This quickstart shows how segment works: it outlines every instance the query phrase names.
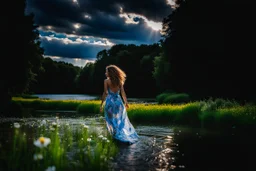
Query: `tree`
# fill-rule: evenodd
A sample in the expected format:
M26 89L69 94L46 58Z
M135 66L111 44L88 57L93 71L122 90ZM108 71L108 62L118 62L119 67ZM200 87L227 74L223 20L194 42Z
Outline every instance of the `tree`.
M84 93L94 93L93 83L94 67L94 63L87 63L83 68L81 71L78 75L76 79L76 84L79 92Z
M5 54L4 61L3 63L8 66L9 71L2 71L1 84L1 91L2 95L1 100L6 109L0 110L6 112L8 109L11 101L11 97L17 94L23 93L28 91L29 85L35 78L37 73L41 68L41 60L43 57L43 49L40 47L39 34L37 30L38 26L34 22L34 14L25 15L26 0L16 0L14 1L8 1L8 5L13 7L11 13L6 13L3 17L4 33L5 35L3 41L5 41L2 54ZM22 49L21 51L18 49Z
M137 46L133 44L126 45L120 44L112 47L108 50L103 50L98 53L97 58L94 64L89 64L85 66L76 81L83 93L90 93L97 94L101 95L103 88L103 80L106 78L105 73L105 69L107 65L113 64L119 66L127 75L127 79L125 85L125 89L129 97L151 97L156 95L156 88L155 81L153 75L154 64L153 62L155 57L159 55L160 51L160 48L158 44L147 45L143 45Z
M196 98L214 97L231 98L242 100L251 99L255 91L253 87L253 79L255 79L255 74L253 70L252 51L252 6L249 1L242 4L242 1L230 0L222 1L218 3L212 0L207 1L203 0L177 0L179 7L163 20L163 28L164 38L163 45L164 55L163 61L170 63L169 79L169 83L175 91L188 93Z

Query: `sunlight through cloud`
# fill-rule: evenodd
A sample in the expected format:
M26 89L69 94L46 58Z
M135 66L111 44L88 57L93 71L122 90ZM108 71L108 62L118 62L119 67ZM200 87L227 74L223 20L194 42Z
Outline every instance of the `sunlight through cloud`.
M123 9L124 8L120 7L120 13L119 15L120 17L125 19L125 23L130 24L138 24L139 22L138 18L139 19L142 19L146 22L149 27L155 31L160 31L162 28L162 23L160 22L155 22L151 20L149 20L144 16L138 14L132 13L125 13L124 14Z
M175 0L166 0L168 5L172 5L171 6L176 4Z
M77 29L79 29L81 27L80 24L74 24L73 26Z
M74 4L75 4L79 5L77 0L72 0Z
M48 30L52 29L52 26L47 26L47 29L50 29Z
M146 21L149 27L150 26L153 30L158 31L162 29L162 23L161 22L147 21Z
M86 17L84 18L91 19L91 16L87 14L83 16Z
M169 5L174 9L175 9L180 6L178 4L177 6L176 0L166 0L167 4L168 5Z
M140 21L136 21L133 19L137 17L137 15L135 14L129 14L126 13L118 15L122 18L125 18L125 23L130 24L138 24L139 22Z

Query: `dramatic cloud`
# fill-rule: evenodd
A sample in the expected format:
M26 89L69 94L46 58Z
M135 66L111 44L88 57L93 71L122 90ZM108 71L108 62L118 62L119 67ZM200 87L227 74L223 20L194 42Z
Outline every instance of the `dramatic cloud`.
M33 12L35 15L35 22L41 27L39 28L43 47L45 50L46 55L54 56L58 56L70 58L79 58L90 59L95 58L97 53L103 49L107 49L116 44L128 44L132 43L137 45L142 44L150 44L158 42L161 38L160 32L163 18L170 14L172 10L171 6L173 2L172 0L124 0L44 0L28 0L27 5L27 13Z
M106 39L97 39L92 37L84 36L86 37L73 35L58 34L51 32L41 32L41 38L42 46L44 47L45 51L45 55L59 56L73 58L81 58L90 59L94 57L98 52L104 49L108 49L112 46L115 45Z

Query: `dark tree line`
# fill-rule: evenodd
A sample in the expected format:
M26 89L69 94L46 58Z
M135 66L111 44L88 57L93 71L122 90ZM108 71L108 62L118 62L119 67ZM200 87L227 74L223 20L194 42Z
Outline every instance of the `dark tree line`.
M68 63L67 63L60 61L59 62L55 61L54 61L50 58L44 58L42 61L42 66L43 70L39 73L35 81L31 84L30 93L40 93L44 94L51 93L55 94L68 93L66 94L75 93L79 93L77 90L75 82L77 77L81 70L81 68Z
M1 16L3 40L2 38L3 45L1 47L2 58L0 90L1 96L1 105L0 112L8 112L10 108L11 104L11 97L16 94L21 93L28 92L30 83L34 81L37 73L41 70L41 61L43 53L43 49L40 46L39 35L37 29L38 26L35 24L33 18L34 18L33 14L25 15L26 0L15 0L13 1L8 1L3 8L10 8L12 11L4 12Z
M252 56L252 5L249 1L244 2L233 0L216 1L210 0L178 0L179 7L171 14L163 20L163 30L164 34L163 47L164 52L159 60L160 66L159 70L165 68L164 73L166 77L160 79L163 88L171 89L177 92L185 92L191 95L195 98L218 97L227 98L233 98L239 100L246 100L255 99L255 61Z
M126 72L127 78L125 88L130 97L154 97L158 92L153 76L154 64L154 57L160 54L161 48L159 44L147 45L142 45L138 46L134 45L125 45L122 44L114 46L108 50L103 50L98 53L96 63L89 63L82 68L77 67L67 63L54 61L49 58L42 59L42 67L45 69L37 75L37 81L32 84L30 91L36 93L80 93L101 95L103 90L103 82L106 77L105 74L105 69L107 65L114 64L118 66Z
M106 77L105 76L105 69L107 65L114 64L120 67L127 75L127 79L125 84L125 88L127 93L130 97L154 97L159 91L156 86L154 76L153 78L154 62L155 57L159 55L161 51L159 44L145 45L135 46L137 45L125 45L121 44L114 46L108 50L100 51L97 55L97 59L95 63L86 65L78 77L78 87L80 92L86 93L101 94L103 90L103 81Z

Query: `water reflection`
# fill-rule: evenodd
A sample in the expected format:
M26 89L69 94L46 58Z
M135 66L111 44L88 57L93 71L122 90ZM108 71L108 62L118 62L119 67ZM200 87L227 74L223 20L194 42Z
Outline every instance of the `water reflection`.
M118 155L111 160L110 164L115 171L126 171L136 171L140 170L153 171L182 170L196 171L203 170L231 170L252 171L256 170L254 165L255 155L255 148L256 140L254 132L243 132L235 128L224 132L211 132L206 130L180 127L164 126L156 126L134 125L140 137L140 141L134 144L130 145L118 143L119 151ZM41 118L29 118L25 119L13 118L0 118L0 149L8 143L12 137L11 132L11 123L18 122L27 127L26 131L32 141L36 133L32 128L40 126L38 120L47 120L53 122L57 122L60 124L69 124L72 129L82 124L88 125L95 124L97 125L96 130L100 132L105 129L104 118L102 117L96 117L86 118L82 117L76 118L50 116L48 117L45 116ZM69 157L72 157L71 153Z
M118 155L114 158L113 162L113 166L114 170L168 170L173 167L173 164L175 160L175 152L177 148L176 144L173 142L174 138L174 131L171 127L149 126L137 126L136 129L140 137L140 141L134 144L129 146L121 144L119 146L120 151Z
M113 170L150 170L148 171L159 170L163 171L172 170L200 171L199 170L223 171L240 169L242 171L255 171L256 169L254 162L256 140L254 132L242 132L244 131L234 129L220 132L201 129L178 127L148 126L137 126L136 128L141 138L139 142L131 146L119 145L120 152L113 161Z

